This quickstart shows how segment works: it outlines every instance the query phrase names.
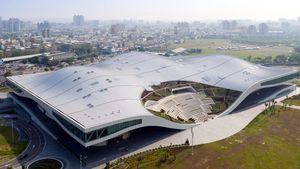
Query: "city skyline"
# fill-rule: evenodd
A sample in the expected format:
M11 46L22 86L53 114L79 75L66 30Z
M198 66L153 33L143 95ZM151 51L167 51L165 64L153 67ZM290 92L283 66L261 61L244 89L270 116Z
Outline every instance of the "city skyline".
M4 19L14 17L29 20L39 20L46 19L53 20L72 21L73 14L81 14L85 16L87 20L97 19L102 20L143 20L154 21L158 20L165 21L185 21L208 20L235 19L268 20L276 20L280 18L295 19L300 15L297 8L300 4L299 2L293 0L279 1L274 2L269 0L263 1L256 0L250 1L246 1L230 0L225 2L218 0L212 0L208 2L201 0L200 1L194 0L170 0L158 1L160 0L147 1L129 0L125 2L120 0L104 0L100 1L92 0L87 1L79 0L67 0L63 1L53 0L43 0L39 1L29 0L25 1L15 0L4 0L0 7L0 16Z

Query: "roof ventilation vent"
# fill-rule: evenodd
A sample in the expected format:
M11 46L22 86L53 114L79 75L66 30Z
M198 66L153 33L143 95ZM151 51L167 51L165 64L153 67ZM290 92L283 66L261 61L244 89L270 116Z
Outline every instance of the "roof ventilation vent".
M80 88L75 91L78 92L79 92L83 90L84 89Z
M91 104L87 104L86 106L90 108L93 108L95 106Z
M109 83L111 83L113 82L109 79L107 79L105 80Z
M91 83L90 85L93 86L98 84L100 83L96 81L96 82Z
M94 73L94 71L89 71L85 73L88 73L86 74Z

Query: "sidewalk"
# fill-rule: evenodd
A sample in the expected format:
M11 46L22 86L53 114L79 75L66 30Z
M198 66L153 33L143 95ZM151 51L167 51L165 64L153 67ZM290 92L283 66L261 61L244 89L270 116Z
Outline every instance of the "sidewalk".
M193 127L194 138L193 139L193 144L196 145L205 144L221 140L231 136L237 133L247 126L251 121L265 109L265 104L261 104L254 107L240 112L221 117L207 122L197 126ZM183 144L188 138L190 143L192 143L192 134L191 129L187 129L162 140L156 142L126 155L124 156L129 156L137 153L152 149L157 148L161 146L167 146L171 144ZM300 88L297 88L295 91L289 94L289 97L300 94ZM279 103L287 97L283 97L275 100ZM95 168L102 168L105 166L103 165ZM300 106L296 106L296 107L300 109Z

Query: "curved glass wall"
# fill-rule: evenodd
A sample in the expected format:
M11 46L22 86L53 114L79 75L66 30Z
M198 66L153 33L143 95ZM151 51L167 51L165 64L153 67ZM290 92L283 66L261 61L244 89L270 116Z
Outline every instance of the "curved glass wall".
M85 133L69 122L63 118L59 115L54 112L53 113L53 114L57 119L68 131L72 133L84 142L89 142L112 134L122 130L129 127L140 124L142 124L142 120L141 119L133 120L115 124L107 127L96 130L86 133Z
M299 76L299 72L292 74L282 77L268 81L261 83L262 86L269 85L271 85L284 82L287 81L297 78Z

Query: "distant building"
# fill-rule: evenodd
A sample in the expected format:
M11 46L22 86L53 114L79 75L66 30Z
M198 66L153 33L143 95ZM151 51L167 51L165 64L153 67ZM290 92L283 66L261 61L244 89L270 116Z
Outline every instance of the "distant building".
M255 25L250 25L249 27L248 25L247 33L250 34L256 34L257 33L257 29Z
M85 24L87 27L94 28L98 28L99 26L99 21L97 20L93 20L85 22Z
M230 22L226 20L225 20L223 21L222 21L221 25L223 30L227 30L226 31L230 30Z
M174 34L177 35L187 35L191 32L190 31L189 23L185 22L178 22L174 28Z
M228 31L232 30L236 30L238 26L238 24L236 20L231 21L225 20L221 23L221 25L223 30Z
M49 58L49 60L58 60L60 61L71 58L75 58L76 56L76 54L75 53L65 52L57 52L52 54L48 54L45 56Z
M16 18L10 18L9 20L5 21L2 22L3 26L3 31L11 33L19 33L23 30L24 26L24 23L20 20Z
M73 25L76 26L83 26L84 24L84 16L82 15L74 15L73 18Z
M119 24L115 24L111 25L110 29L110 33L112 34L116 34L122 31L124 31L125 27L125 25L123 24L117 23Z
M262 23L260 24L259 25L259 33L264 35L268 33L269 32L269 28L267 24L266 23Z
M39 23L37 24L37 28L39 32L44 38L49 37L50 37L50 25L48 21L44 21L43 23Z
M281 23L281 28L284 30L289 30L291 27L290 23L286 21Z
M2 26L3 28L2 23L2 17L0 15L0 33L2 33Z
M300 15L297 19L297 22L300 23Z
M238 26L238 24L236 20L234 20L230 22L230 30L236 30Z
M186 54L187 49L183 48L184 47L180 47L175 49L174 49L170 52L173 52L175 54Z

